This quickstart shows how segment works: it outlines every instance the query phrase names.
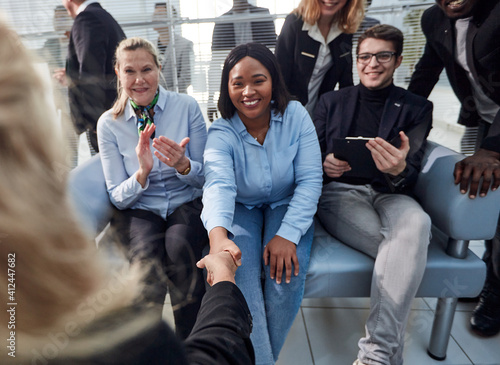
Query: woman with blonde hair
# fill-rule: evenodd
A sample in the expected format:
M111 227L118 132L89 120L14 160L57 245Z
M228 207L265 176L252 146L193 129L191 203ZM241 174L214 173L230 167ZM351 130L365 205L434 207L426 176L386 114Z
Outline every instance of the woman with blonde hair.
M68 200L62 138L56 131L56 114L44 97L46 92L31 62L30 57L15 33L0 22L0 141L0 242L0 256L3 261L0 276L0 300L8 307L0 313L0 336L7 340L0 352L0 363L5 364L121 364L250 364L254 363L253 351L249 338L251 318L243 296L234 283L234 275L237 267L229 253L223 251L217 255L209 255L196 264L207 269L210 288L204 297L196 324L189 337L182 344L166 323L144 308L133 304L140 287L137 272L123 260L124 265L110 267L91 242L80 229Z
M118 98L113 108L102 115L97 126L99 147L107 189L111 202L117 209L111 224L128 252L130 262L139 262L149 270L143 293L144 303L156 306L160 315L167 290L167 281L173 307L177 333L180 338L186 338L193 328L204 291L203 275L194 265L201 257L203 248L208 244L208 236L200 219L202 186L204 182L203 167L203 153L207 136L206 124L196 101L190 96L165 90L159 83L161 68L156 49L152 43L140 37L133 37L122 41L117 48L115 70L118 81Z
M315 105L323 93L333 90L338 83L340 88L353 85L352 72L352 42L353 34L358 28L364 16L364 0L302 0L294 11L287 16L277 42L275 53L281 68L284 79L290 93L305 106L309 113L313 115Z

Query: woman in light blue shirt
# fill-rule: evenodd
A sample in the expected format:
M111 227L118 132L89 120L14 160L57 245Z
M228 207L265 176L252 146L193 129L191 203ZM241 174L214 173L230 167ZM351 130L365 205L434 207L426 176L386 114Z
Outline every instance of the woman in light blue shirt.
M209 234L211 253L228 250L240 266L236 275L236 282L247 300L254 322L251 338L255 349L257 364L273 364L277 359L301 303L309 260L313 231L312 224L322 185L321 154L314 126L306 110L299 102L291 101L281 76L276 58L265 46L253 42L234 48L226 59L222 73L221 92L218 104L222 116L210 127L204 156L205 172L202 219Z
M203 167L203 152L207 137L206 126L198 105L192 97L167 91L159 86L160 65L155 47L149 41L136 37L122 41L116 51L116 72L119 82L119 97L113 108L102 115L97 126L100 154L110 200L118 210L113 219L112 224L127 249L132 262L140 262L146 269L145 287L143 295L145 303L156 303L160 316L169 282L171 302L173 306L177 334L183 339L187 337L194 324L204 291L204 280L201 272L195 266L208 242L207 234L200 219L202 186L204 182ZM151 146L156 149L153 155Z

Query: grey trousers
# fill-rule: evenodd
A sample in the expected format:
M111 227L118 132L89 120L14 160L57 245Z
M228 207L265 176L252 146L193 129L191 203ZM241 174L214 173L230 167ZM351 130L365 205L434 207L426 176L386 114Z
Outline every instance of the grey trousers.
M370 313L366 323L366 336L359 341L358 359L366 364L400 365L403 361L402 356L405 329L411 306L425 269L431 224L430 218L413 198L400 194L385 194L374 191L371 185L353 185L336 182L332 182L324 186L317 213L320 220L329 233L346 244L376 259L372 279Z

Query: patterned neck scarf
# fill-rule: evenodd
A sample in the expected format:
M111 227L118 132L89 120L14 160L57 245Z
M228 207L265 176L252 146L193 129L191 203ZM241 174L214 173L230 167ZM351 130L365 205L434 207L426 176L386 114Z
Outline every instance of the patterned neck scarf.
M144 130L146 126L154 123L154 119L150 111L156 105L159 98L159 89L158 89L155 96L153 100L149 105L145 106L140 106L135 103L131 98L130 103L135 112L137 117L138 127L138 131L139 135ZM153 139L155 136L154 131L150 138Z

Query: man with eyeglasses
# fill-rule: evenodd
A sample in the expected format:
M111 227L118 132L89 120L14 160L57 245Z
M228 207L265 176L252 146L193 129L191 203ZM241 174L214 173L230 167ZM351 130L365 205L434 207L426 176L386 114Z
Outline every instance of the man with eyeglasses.
M500 0L436 0L436 5L426 10L422 16L421 23L426 40L424 53L416 66L408 89L416 94L428 97L438 80L443 69L445 69L452 88L461 104L458 123L466 126L461 148L464 153L470 152L464 149L466 140L472 140L474 154L457 163L454 170L455 182L463 194L468 194L470 198L485 197L490 189L495 191L500 185ZM470 326L476 334L487 337L497 335L500 331L500 218L496 234L491 240L484 241L486 248L483 258L487 267L486 281L470 321Z
M427 136L432 124L432 103L393 84L393 74L402 62L403 35L399 29L389 25L377 25L368 29L360 36L357 49L357 69L361 84L323 94L316 108L314 119L322 152L324 173L324 186L317 213L322 224L329 233L346 244L374 258L375 262L371 291L370 313L366 323L366 335L358 342L359 352L355 364L402 364L405 327L413 300L424 273L430 236L431 220L416 201L409 195L419 173ZM345 161L340 145L346 145L344 137L365 137L354 156L348 154ZM355 162L356 155L361 155L367 151L367 159L374 164L373 170L357 169Z

